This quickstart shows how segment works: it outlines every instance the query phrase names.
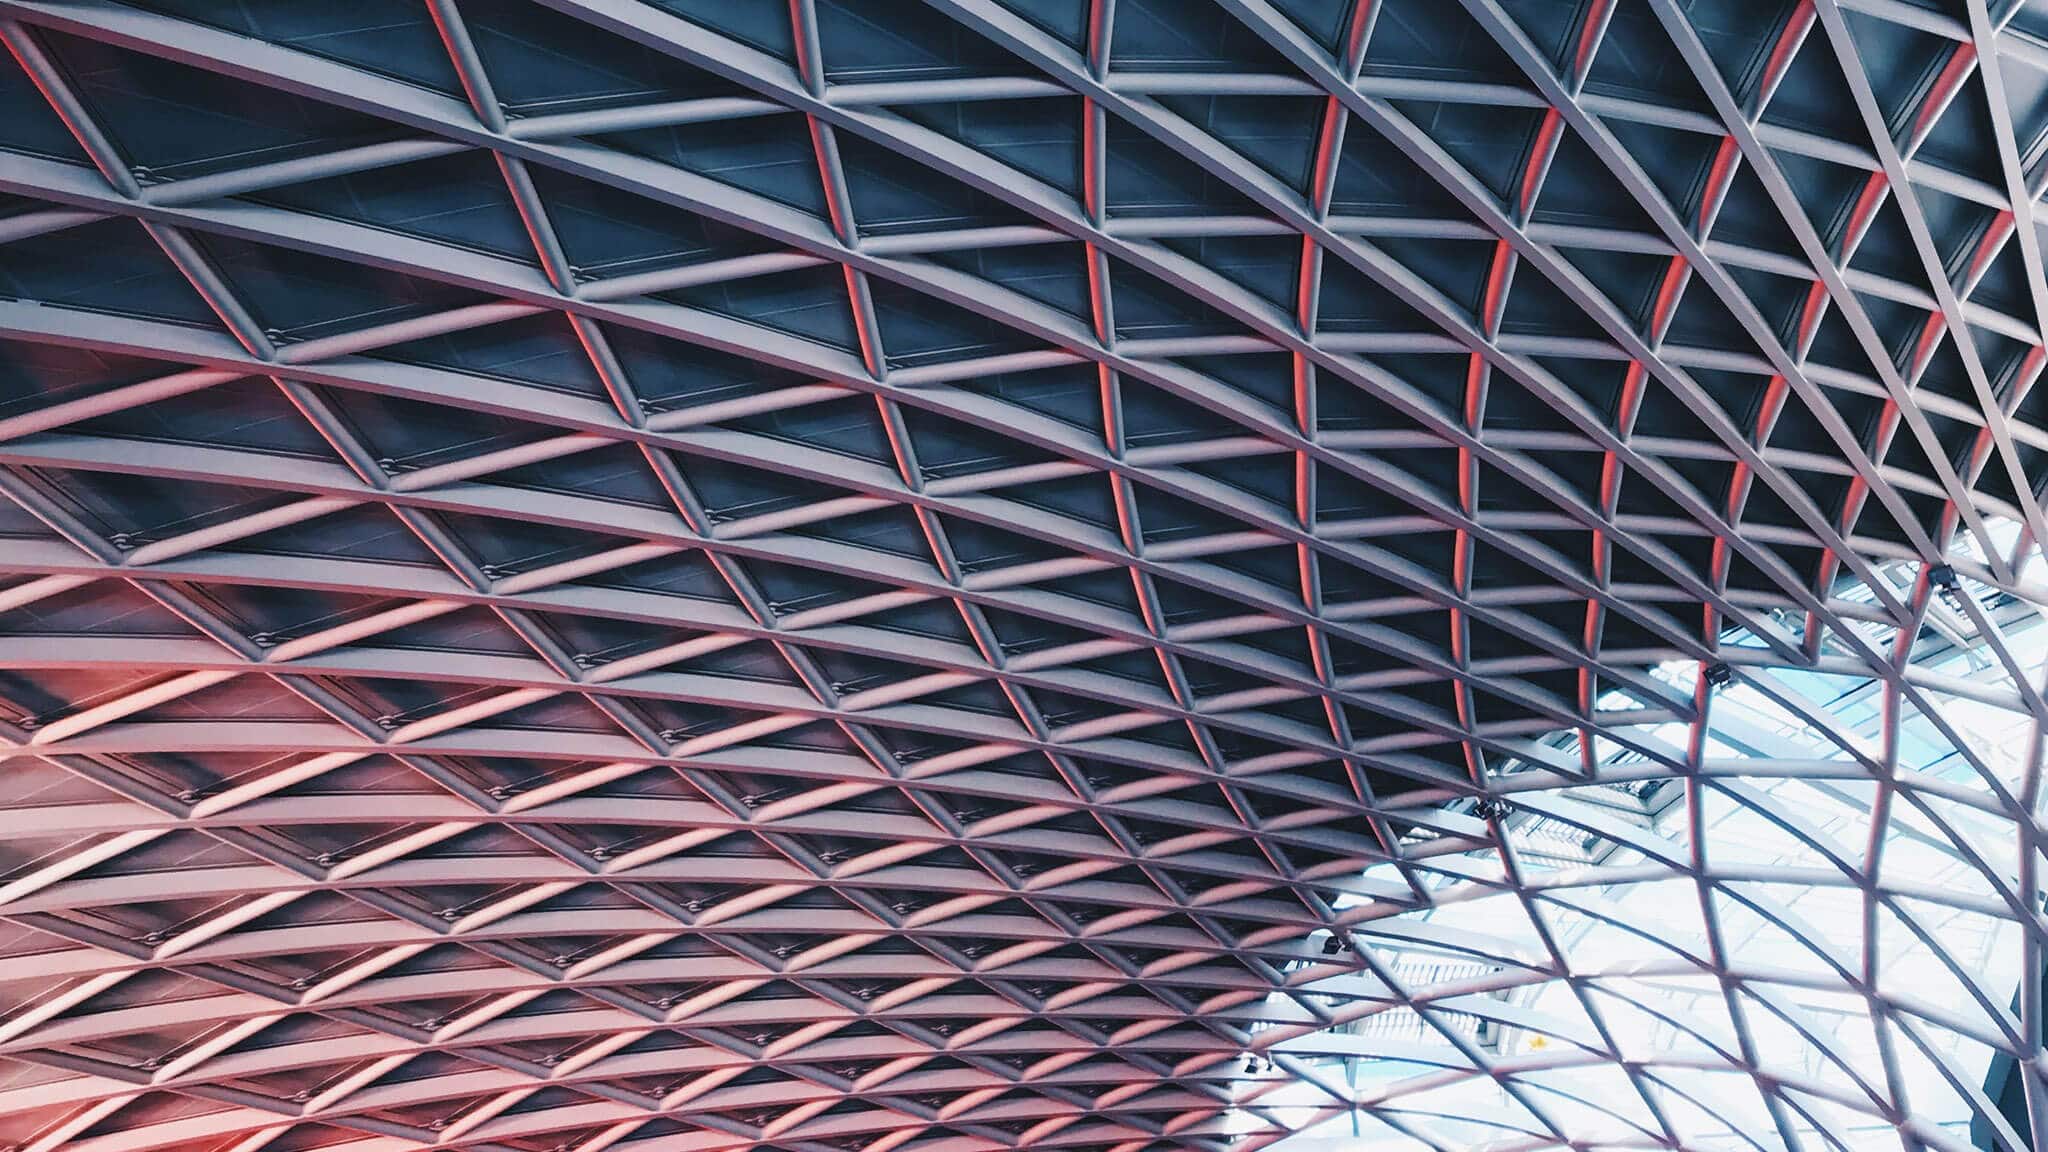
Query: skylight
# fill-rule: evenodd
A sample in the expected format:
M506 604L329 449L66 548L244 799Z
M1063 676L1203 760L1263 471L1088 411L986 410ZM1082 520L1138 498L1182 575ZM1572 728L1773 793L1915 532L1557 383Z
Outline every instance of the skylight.
M1354 1100L1284 1145L1413 1148L1418 1138L1474 1148L1521 1136L1625 1147L1676 1137L1689 1148L1884 1147L1895 1139L1967 1147L1972 1127L2003 1124L1983 1095L1995 1058L2023 1036L2017 996L2023 965L2041 961L2020 920L2041 898L2017 852L2027 799L2039 790L2037 718L2048 660L2048 627L2038 606L1942 571L1914 598L1918 564L1882 567L1895 589L1927 607L1899 678L1780 667L1742 652L1747 636L1728 634L1729 682L1710 692L1709 718L1696 759L1688 754L1693 726L1674 721L1616 734L1698 769L1673 773L1613 739L1600 742L1590 784L1555 780L1522 791L1526 762L1502 771L1508 852L1482 848L1431 869L1432 910L1353 922L1299 968L1295 996L1320 1005L1337 1023L1265 1049L1319 1071L1299 1086L1247 1093L1247 1106L1328 1109L1333 1101ZM1700 663L1668 661L1652 674L1677 694L1695 696ZM1864 639L1889 647L1896 634L1874 627ZM1642 703L1614 690L1602 708ZM1576 753L1576 736L1549 742Z

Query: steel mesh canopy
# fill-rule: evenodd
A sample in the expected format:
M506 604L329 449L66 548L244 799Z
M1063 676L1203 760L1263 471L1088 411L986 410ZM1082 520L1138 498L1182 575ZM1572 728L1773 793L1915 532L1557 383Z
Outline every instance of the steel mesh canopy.
M2048 187L2048 3L1961 0L0 0L0 608L0 1142L13 1152L472 1148L521 1152L1251 1152L1256 1149L2030 1150L2048 1130L2041 1029L2044 696L2048 297L2034 205Z

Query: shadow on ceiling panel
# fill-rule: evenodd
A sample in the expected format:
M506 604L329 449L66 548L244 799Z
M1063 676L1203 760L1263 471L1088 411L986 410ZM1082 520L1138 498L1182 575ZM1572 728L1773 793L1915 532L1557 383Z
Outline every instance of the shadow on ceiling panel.
M789 7L785 0L648 0L652 5L791 64L795 61L794 38Z
M1789 17L1796 9L1799 0L1711 0L1689 6L1686 16L1722 78L1738 98L1745 98L1752 92ZM1532 7L1541 7L1547 0L1521 0Z
M1221 309L1160 278L1112 257L1109 261L1116 338L1168 338L1237 335L1247 332L1247 327Z
M874 81L912 81L1022 75L1029 71L1025 64L1005 48L918 0L818 0L815 8L827 79L831 83Z
M1092 0L1001 0L1001 4L1077 52L1085 49L1089 16Z
M744 94L743 88L674 57L527 0L467 0L460 8L499 102L510 112L523 115Z
M192 595L245 634L275 644L366 618L399 603L393 596L350 589L211 582L192 587Z
M1265 212L1223 178L1210 173L1140 129L1112 116L1107 123L1106 200L1110 216L1163 216L1191 214L1265 216Z
M868 283L889 368L896 369L927 366L1025 352L1045 346L1044 342L1008 323L885 280L873 279Z
M827 540L851 546L885 553L912 561L923 567L931 567L935 564L930 543L915 513L901 506L891 506L815 522L793 530L795 535L810 539ZM931 576L939 578L935 567Z
M613 443L588 451L581 451L482 475L475 482L503 485L511 488L570 495L673 512L676 505L640 450L634 445Z
M1434 217L1469 223L1471 216L1436 178L1427 173L1401 148L1367 124L1355 118L1348 123L1334 181L1331 210L1335 214L1402 217Z
M216 314L138 222L123 218L110 218L0 246L0 296L50 305L214 329L220 327Z
M863 236L1033 224L1035 220L982 189L934 171L930 166L908 162L905 157L859 135L839 132L836 139L855 220ZM931 123L943 122L942 111L924 105L910 118ZM976 248L959 253L968 257L988 250ZM962 112L976 105L958 105Z
M540 166L528 168L545 206L548 218L578 278L607 276L656 267L676 267L754 254L772 249L775 245L757 234L696 214L688 209Z
M201 247L232 290L273 340L291 342L352 331L489 301L483 292L340 259L211 233L200 240Z
M1099 436L1103 428L1103 405L1105 401L1100 376L1094 365L1081 362L1035 370L986 375L962 383L959 387L1036 413L1093 436Z
M690 123L590 136L591 142L681 168L824 218L827 210L823 184L805 117L795 113L776 114Z
M537 264L533 243L506 186L504 177L487 151L478 150L358 171L308 182L267 189L247 195L248 200L446 243L530 264Z
M1297 410L1295 362L1291 353L1280 351L1251 351L1180 357L1176 362L1255 401L1266 410L1262 416L1294 422ZM1339 380L1334 373L1319 375L1319 380Z
M1434 332L1439 327L1428 320L1409 302L1344 258L1335 255L1324 258L1321 291L1317 321L1319 332Z
M9 114L0 120L0 149L60 160L83 165L90 162L76 140L30 78L10 54L0 58L0 106L9 110Z
M0 613L0 636L195 637L202 635L178 614L123 580L101 580Z
M238 378L211 387L125 409L70 426L72 432L144 442L163 442L225 448L268 455L327 461L336 459L331 447L270 378L255 376Z
M741 519L785 511L818 502L851 495L850 491L814 483L763 467L724 460L709 456L671 454L681 475L714 522ZM864 439L870 434L864 423L829 426L832 417L814 414L807 419L817 423L820 435L843 435ZM862 419L841 413L838 419L852 421ZM873 402L867 402L871 414Z
M1081 148L1085 109L1080 97L1048 96L992 101L937 102L900 105L894 110L914 123L967 146L1077 199L1081 194L1082 161ZM986 177L1000 184L1004 176L998 171Z
M1212 0L1124 0L1117 8L1111 39L1111 69L1119 71L1217 72L1290 74L1294 71L1282 56Z
M390 472L404 472L447 463L538 441L559 433L548 425L510 419L502 415L364 391L332 389L319 392L325 404L339 416L352 434Z
M858 354L859 342L844 271L837 264L776 273L679 289L661 294L660 298L809 341L842 353Z
M1859 116L1855 100L1826 35L1808 34L1761 115L1764 122L1819 134L1831 139L1868 144L1870 135Z
M1642 207L1576 132L1567 129L1562 131L1530 217L1533 222L1592 227L1658 236L1658 230Z
M295 502L296 494L284 491L149 475L136 471L63 470L44 468L31 471L44 489L93 530L119 547L133 548Z
M1433 0L1380 0L1362 70L1368 76L1412 77L1484 83L1526 84L1526 77L1459 5L1437 3ZM1554 0L1555 9L1569 8L1562 0Z
M61 345L0 339L0 419L96 395L183 371L185 366L136 356Z
M1199 238L1165 238L1160 243L1257 296L1272 306L1275 318L1292 314L1300 289L1299 269L1304 246L1298 237L1287 236L1226 236Z
M222 547L223 552L283 559L293 557L390 563L440 571L445 565L391 509L365 505L240 539ZM338 579L352 578L359 569L344 570Z
M1163 94L1154 99L1193 127L1225 144L1300 197L1307 197L1316 150L1328 100L1317 96L1179 96Z
M327 58L453 96L461 96L461 84L433 22L429 5L412 0L351 0L347 3L312 1L220 4L217 0L140 0L139 7Z
M535 516L470 514L438 511L429 515L488 577L495 579L603 553L641 542L632 538L603 531L606 525L582 523L571 525ZM646 516L628 517L635 522L645 522Z
M1091 314L1085 246L1077 242L1058 242L934 252L927 259L951 269L977 277L1023 295L1077 320L1088 320Z
M1021 439L1000 431L933 413L922 408L905 405L900 411L922 473L928 478L944 478L1051 463L1061 459Z
M143 182L169 181L395 139L404 133L395 123L304 98L291 93L82 38L47 32L39 34L44 46L66 75L90 114Z
M374 352L376 358L505 380L581 397L602 398L607 394L587 351L579 341L567 318L558 313L548 312L387 346Z
M739 613L731 587L702 551L688 550L589 575L568 583L568 589L602 589L634 594L634 601L615 610L621 612L657 614L663 610L658 597L678 597L731 606L736 624L746 618Z
M1658 107L1705 111L1711 107L1694 75L1656 15L1647 5L1618 4L1583 83L1587 92L1647 103Z
M648 412L680 412L696 406L739 400L811 384L814 377L635 328L603 325L607 341Z

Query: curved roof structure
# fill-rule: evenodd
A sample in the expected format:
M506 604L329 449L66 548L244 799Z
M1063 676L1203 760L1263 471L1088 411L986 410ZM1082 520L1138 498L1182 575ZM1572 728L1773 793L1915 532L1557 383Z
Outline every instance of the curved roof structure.
M0 1142L11 1152L407 1152L1253 1152L1258 1149L2022 1152L2048 1133L2041 875L2048 454L2048 297L2035 204L2048 185L2048 4L2007 0L0 0Z

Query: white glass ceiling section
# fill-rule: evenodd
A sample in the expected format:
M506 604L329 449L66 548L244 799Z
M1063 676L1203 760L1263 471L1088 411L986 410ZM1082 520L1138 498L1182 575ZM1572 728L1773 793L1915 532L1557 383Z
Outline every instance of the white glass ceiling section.
M14 1152L1025 1152L1251 1152L1280 1142L1402 1149L2020 1150L2048 1125L2040 1015L2014 992L2041 961L2040 822L2048 321L2037 204L2048 178L2048 3L2025 0L0 0L0 1092L0 1148Z
M1270 1049L1315 1066L1327 1090L1299 1086L1261 1096L1260 1103L1328 1099L1334 1087L1364 1106L1290 1140L1289 1149L1335 1141L1354 1148L1552 1136L1629 1147L1673 1128L1698 1147L1891 1146L1893 1141L1967 1141L1994 1058L2024 1024L2013 1012L2024 963L2039 961L2014 912L2039 899L2020 878L2015 803L2037 780L2036 720L2024 701L2048 672L2048 627L2038 609L1978 588L1974 615L1958 589L1934 601L1955 627L1928 631L1910 667L1952 678L1886 722L1887 693L1881 680L1748 666L1714 696L1698 787L1670 779L1542 791L1539 804L1504 817L1516 873L1496 871L1497 849L1472 854L1487 883L1444 879L1439 910L1354 930L1378 982L1338 976L1309 985L1338 1016L1369 1015ZM1622 819L1656 848L1598 834L1593 814ZM1672 662L1655 674L1689 693L1697 666ZM1667 724L1654 734L1675 749L1687 746L1689 726ZM1617 751L1600 762L1605 774L1622 774L1637 759ZM1547 936L1570 969L1545 971ZM1866 757L1887 769L1889 783L1857 766ZM1901 1113L1928 1131L1895 1134ZM2000 652L2032 688L2017 692ZM1474 1067L1509 1070L1498 1083ZM1911 566L1886 573L1912 584Z

